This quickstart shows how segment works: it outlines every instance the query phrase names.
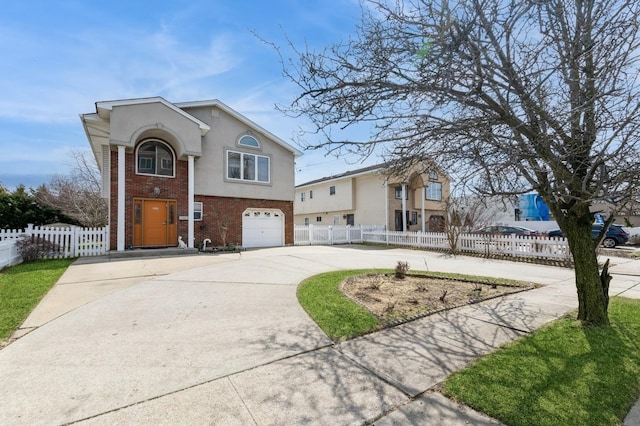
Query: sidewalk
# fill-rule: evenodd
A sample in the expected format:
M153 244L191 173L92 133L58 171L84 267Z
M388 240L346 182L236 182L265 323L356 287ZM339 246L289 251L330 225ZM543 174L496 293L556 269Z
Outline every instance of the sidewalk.
M568 269L400 249L370 249L359 247L287 247L216 257L202 256L180 260L164 259L73 266L61 281L66 288L50 293L28 321L37 329L0 352L0 382L17 385L0 388L0 399L23 417L11 417L7 410L0 410L0 424L38 424L78 422L82 424L266 424L487 425L498 422L453 402L432 389L447 376L482 355L566 313L577 306L572 270ZM530 280L546 285L541 288L445 312L338 344L330 344L295 304L295 287L305 277L330 270L377 267L392 268L398 260L408 261L413 268ZM609 294L640 298L640 261L612 259L611 273L616 274ZM14 366L21 375L9 367L28 352L49 344L33 361ZM66 333L75 345L72 352L81 362L63 357L65 340L55 333ZM67 298L76 285L82 289L80 299ZM43 386L42 377L29 376L33 370L52 379ZM120 349L102 344L105 338L123 345ZM160 307L154 310L139 305L144 301ZM631 412L628 425L639 424ZM215 308L201 313L203 304ZM133 332L131 340L121 340Z

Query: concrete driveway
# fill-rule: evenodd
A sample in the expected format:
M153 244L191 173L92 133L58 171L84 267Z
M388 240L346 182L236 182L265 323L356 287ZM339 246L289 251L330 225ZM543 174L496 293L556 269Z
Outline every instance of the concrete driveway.
M572 271L562 268L462 257L451 257L430 252L345 246L341 247L292 247L251 251L234 254L122 260L98 263L89 258L74 263L23 325L26 335L0 351L0 424L66 424L76 422L99 424L278 424L325 423L359 424L405 404L427 387L415 378L415 365L407 370L413 375L409 385L374 372L382 367L363 348L366 338L336 348L300 307L296 298L296 286L308 276L332 270L360 268L393 268L398 260L408 261L413 268L532 280L546 285L546 293L532 294L533 300L555 297L553 316L537 316L545 322L575 306ZM636 262L619 261L626 274L612 281L612 293L626 292L640 298ZM452 414L454 421L492 424L492 420L461 409ZM517 336L513 333L500 334L491 329L492 341L487 350Z

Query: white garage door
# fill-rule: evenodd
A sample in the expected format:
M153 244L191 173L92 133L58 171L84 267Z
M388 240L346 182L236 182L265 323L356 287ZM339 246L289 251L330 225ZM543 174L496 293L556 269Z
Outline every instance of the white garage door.
M256 247L271 247L284 245L284 215L280 210L274 209L247 209L243 214L242 233L243 247L249 248Z

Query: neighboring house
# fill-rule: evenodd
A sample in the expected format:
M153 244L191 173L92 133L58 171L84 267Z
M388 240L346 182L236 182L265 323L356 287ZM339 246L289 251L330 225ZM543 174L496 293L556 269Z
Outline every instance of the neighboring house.
M448 176L430 164L420 169L415 167L402 178L384 176L385 164L363 168L345 173L316 180L296 186L294 206L295 225L384 225L391 230L421 230L433 232L442 230L445 214L444 200L449 196L450 182Z
M102 191L109 204L110 248L120 251L130 248L147 248L177 246L179 237L190 247L195 247L208 237L214 245L233 244L247 247L280 246L293 243L294 161L301 153L271 133L217 100L177 103L171 103L160 97L96 102L96 113L84 114L80 117L102 175Z

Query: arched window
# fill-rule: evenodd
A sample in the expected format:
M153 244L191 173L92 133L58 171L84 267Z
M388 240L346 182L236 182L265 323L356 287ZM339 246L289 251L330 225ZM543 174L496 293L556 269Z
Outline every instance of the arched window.
M260 148L260 144L256 138L250 135L243 135L238 141L238 145L240 145L253 148Z
M175 177L175 164L173 151L168 145L163 142L156 140L148 140L139 145L136 154L136 174L153 175L171 177Z

